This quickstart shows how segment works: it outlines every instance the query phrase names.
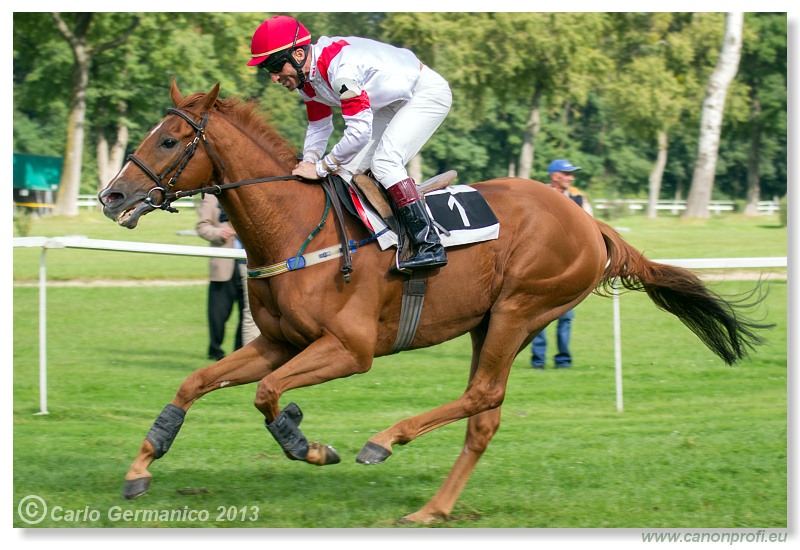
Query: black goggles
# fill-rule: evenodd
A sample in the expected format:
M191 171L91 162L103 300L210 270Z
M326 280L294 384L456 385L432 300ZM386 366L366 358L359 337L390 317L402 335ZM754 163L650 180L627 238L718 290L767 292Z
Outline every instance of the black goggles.
M288 61L289 54L285 51L281 51L271 55L264 61L258 65L258 67L270 74L280 73L285 65Z

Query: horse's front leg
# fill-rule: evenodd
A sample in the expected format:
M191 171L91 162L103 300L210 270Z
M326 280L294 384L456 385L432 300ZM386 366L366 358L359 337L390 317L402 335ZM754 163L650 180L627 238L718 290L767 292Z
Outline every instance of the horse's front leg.
M165 407L148 432L136 458L126 474L123 495L128 500L142 495L149 489L152 478L149 468L154 461L166 454L182 426L186 412L197 399L214 390L255 382L263 378L265 374L284 363L294 354L282 346L270 345L262 335L246 346L227 356L218 362L195 371L181 384L173 401Z
M336 464L341 460L333 447L314 441L308 441L298 427L303 417L300 408L294 403L289 403L282 411L278 402L282 394L291 389L319 384L331 380L365 372L372 366L371 348L367 346L360 352L354 349L345 347L339 339L329 333L313 343L280 368L268 374L259 384L255 402L256 408L264 414L266 428L279 444L288 458L318 465Z

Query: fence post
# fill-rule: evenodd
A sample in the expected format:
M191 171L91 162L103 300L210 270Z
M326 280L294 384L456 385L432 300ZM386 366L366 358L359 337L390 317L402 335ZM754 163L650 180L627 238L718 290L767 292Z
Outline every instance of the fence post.
M36 415L48 415L47 404L47 330L46 325L47 321L46 310L46 246L42 246L40 257L39 276L39 378L40 410Z
M613 280L612 289L613 316L614 332L615 364L616 400L617 411L622 412L623 408L622 373L621 329L620 300L618 284L619 278Z

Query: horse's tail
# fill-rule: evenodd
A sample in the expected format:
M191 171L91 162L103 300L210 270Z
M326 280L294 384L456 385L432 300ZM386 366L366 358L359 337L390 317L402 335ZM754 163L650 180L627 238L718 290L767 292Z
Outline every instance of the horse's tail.
M774 325L756 323L742 316L743 311L758 305L765 297L759 284L754 291L734 300L726 299L708 289L696 275L683 268L650 261L640 252L624 241L618 233L605 223L596 219L607 248L609 261L598 287L598 293L608 295L616 278L625 289L644 291L658 307L676 316L714 352L730 366L748 355L748 351L765 341L755 331L774 327Z

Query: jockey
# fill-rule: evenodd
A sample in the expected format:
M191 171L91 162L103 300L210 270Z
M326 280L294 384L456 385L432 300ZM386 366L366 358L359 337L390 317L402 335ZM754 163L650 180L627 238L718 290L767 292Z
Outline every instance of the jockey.
M292 174L314 180L341 170L354 174L370 170L374 178L384 187L395 204L412 245L413 257L399 263L400 270L428 269L447 265L446 254L413 179L408 176L405 166L434 133L449 112L452 96L448 83L439 75L421 62L411 51L360 37L320 37L314 45L308 30L299 21L287 16L279 15L263 22L252 36L250 66L257 66L268 72L272 81L300 94L305 103L308 122L302 157ZM333 131L332 107L340 108L345 124L343 138L326 154L328 139Z

